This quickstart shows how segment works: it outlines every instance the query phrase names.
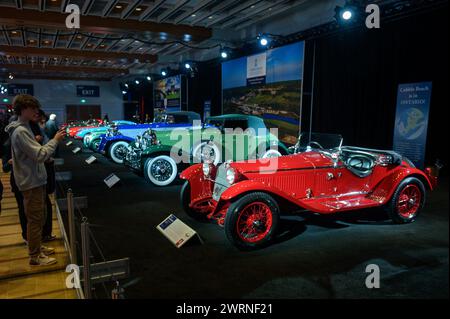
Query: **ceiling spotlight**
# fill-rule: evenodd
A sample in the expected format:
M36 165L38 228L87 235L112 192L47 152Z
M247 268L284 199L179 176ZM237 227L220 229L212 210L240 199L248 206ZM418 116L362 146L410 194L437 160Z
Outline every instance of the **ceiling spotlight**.
M122 93L123 95L127 94L127 91L123 90Z
M168 73L164 70L163 71L162 69L161 74L164 78L167 74Z
M149 76L148 76L145 78L149 81L151 81L151 77Z
M124 85L127 89L129 86L126 82Z
M349 23L354 21L352 20L357 20L357 16L358 8L359 7L347 4L343 6L337 6L335 9L335 18L337 22L345 23Z
M222 52L221 50L221 56L224 60L225 59L228 57L228 53L227 52L223 50Z
M187 69L191 69L191 65L189 63L185 63L185 68Z
M266 37L261 37L259 40L261 46L267 46L269 41L268 40Z
M346 20L350 20L352 17L352 11L348 10L344 10L341 15L342 17L342 19Z
M138 85L140 84L140 81L139 80L135 80L135 84Z

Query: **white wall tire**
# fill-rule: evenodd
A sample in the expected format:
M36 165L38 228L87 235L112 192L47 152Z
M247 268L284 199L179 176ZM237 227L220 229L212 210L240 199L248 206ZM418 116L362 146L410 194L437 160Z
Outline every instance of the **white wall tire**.
M85 136L83 138L83 142L84 146L88 146L89 144L87 139L88 139L89 136L90 138L91 133L87 133L89 134L85 134Z
M113 143L109 148L109 155L112 160L116 163L119 164L123 164L123 160L126 153L126 149L127 149L129 143L124 141L120 141Z
M146 179L153 184L157 186L168 186L174 181L177 176L178 172L178 168L176 162L169 156L165 155L161 155L153 158L148 158L145 163L144 168L144 175Z
M201 163L203 162L203 158L201 155L203 149L206 145L210 146L215 155L213 162L213 163L216 167L220 161L221 163L221 153L218 147L214 142L206 141L202 141L202 142L198 144L193 148L193 152L192 153L194 157L194 159L200 162Z
M279 157L283 155L277 150L271 149L270 149L268 150L263 154L261 158L265 159L268 158Z

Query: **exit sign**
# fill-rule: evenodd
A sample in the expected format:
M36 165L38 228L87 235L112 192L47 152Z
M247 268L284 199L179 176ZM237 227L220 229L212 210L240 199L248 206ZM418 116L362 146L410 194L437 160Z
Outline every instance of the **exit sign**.
M33 84L9 84L8 87L8 95L11 96L15 96L19 94L25 94L34 95L34 93Z
M77 96L80 97L99 97L100 95L100 91L99 86L87 86L77 85Z

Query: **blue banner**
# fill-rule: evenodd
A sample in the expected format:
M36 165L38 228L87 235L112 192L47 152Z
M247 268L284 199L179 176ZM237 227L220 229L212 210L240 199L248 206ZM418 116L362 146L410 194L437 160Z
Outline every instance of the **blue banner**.
M428 120L432 86L432 82L420 82L422 83L400 84L398 89L396 117L395 121L393 147L395 151L411 160L417 167L423 169L424 167Z

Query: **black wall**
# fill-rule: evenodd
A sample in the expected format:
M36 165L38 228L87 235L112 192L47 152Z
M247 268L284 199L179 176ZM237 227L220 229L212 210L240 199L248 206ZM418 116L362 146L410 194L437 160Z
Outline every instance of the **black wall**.
M382 19L381 30L369 30L364 27L351 30L342 30L335 35L313 40L307 42L307 60L305 74L311 75L314 42L316 49L316 60L314 100L312 123L312 130L318 132L341 133L344 137L344 144L381 148L392 148L397 92L398 84L426 81L433 81L426 159L429 164L433 164L437 157L448 163L448 119L446 111L448 103L447 97L448 83L448 10L440 10L384 24ZM309 93L311 85L306 77L304 113L304 128L309 129Z

